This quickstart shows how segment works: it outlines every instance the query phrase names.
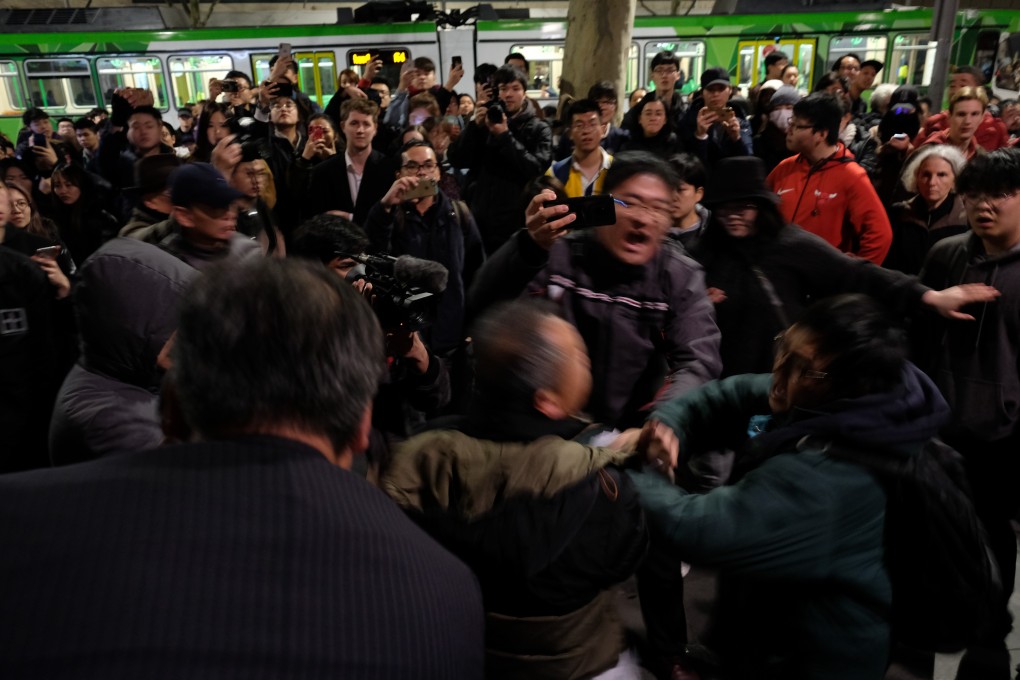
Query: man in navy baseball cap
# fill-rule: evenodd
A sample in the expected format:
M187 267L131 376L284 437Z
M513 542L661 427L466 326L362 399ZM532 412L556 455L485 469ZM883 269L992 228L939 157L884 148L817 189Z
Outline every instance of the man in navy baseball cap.
M160 243L161 247L200 270L226 257L245 257L262 251L257 243L236 231L238 201L244 194L229 184L224 176L209 163L191 163L178 168L170 177L170 199L173 206L172 219L176 227L170 237Z

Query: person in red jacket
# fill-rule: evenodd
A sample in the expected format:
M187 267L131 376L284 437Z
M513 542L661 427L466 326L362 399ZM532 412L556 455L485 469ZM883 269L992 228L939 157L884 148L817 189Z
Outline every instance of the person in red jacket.
M769 186L780 198L780 210L786 222L795 224L819 236L843 252L881 264L891 246L892 232L887 214L865 171L838 138L844 111L843 104L833 95L819 91L795 104L786 139L787 148L797 154L782 161L767 178Z
M986 150L991 151L1008 145L1010 135L1003 121L986 110L974 136L976 142ZM957 91L965 87L978 88L985 83L983 72L975 66L958 66L950 76L950 80L947 90L948 98L951 102ZM921 146L932 134L949 129L950 110L946 110L928 117L913 143L915 148Z

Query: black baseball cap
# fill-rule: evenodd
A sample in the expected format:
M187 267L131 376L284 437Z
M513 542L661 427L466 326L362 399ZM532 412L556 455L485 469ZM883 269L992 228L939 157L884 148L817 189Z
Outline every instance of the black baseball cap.
M702 73L700 81L702 89L718 84L731 85L730 78L727 70L720 67L714 67L708 69Z
M862 62L860 65L862 69L869 66L875 69L876 73L880 72L884 68L884 64L877 60L872 59Z

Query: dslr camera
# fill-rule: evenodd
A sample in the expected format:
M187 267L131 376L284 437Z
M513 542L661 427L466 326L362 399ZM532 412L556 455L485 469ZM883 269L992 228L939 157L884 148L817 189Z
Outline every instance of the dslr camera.
M268 160L271 156L271 150L267 141L262 137L255 134L257 128L255 119L248 116L232 117L228 122L230 132L236 136L233 143L242 145L242 162L248 162L258 159Z
M499 123L503 121L503 117L505 116L509 119L509 114L505 104L501 99L496 98L485 104L487 108L486 117L488 122L495 123Z

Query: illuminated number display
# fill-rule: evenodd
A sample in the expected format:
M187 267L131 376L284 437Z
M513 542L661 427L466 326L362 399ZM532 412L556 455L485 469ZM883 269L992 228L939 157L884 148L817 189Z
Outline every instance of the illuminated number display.
M353 67L362 67L366 65L374 58L380 58L383 62L384 66L394 65L399 66L409 61L411 58L409 50L402 48L395 49L391 48L366 48L362 49L348 51L348 66Z

